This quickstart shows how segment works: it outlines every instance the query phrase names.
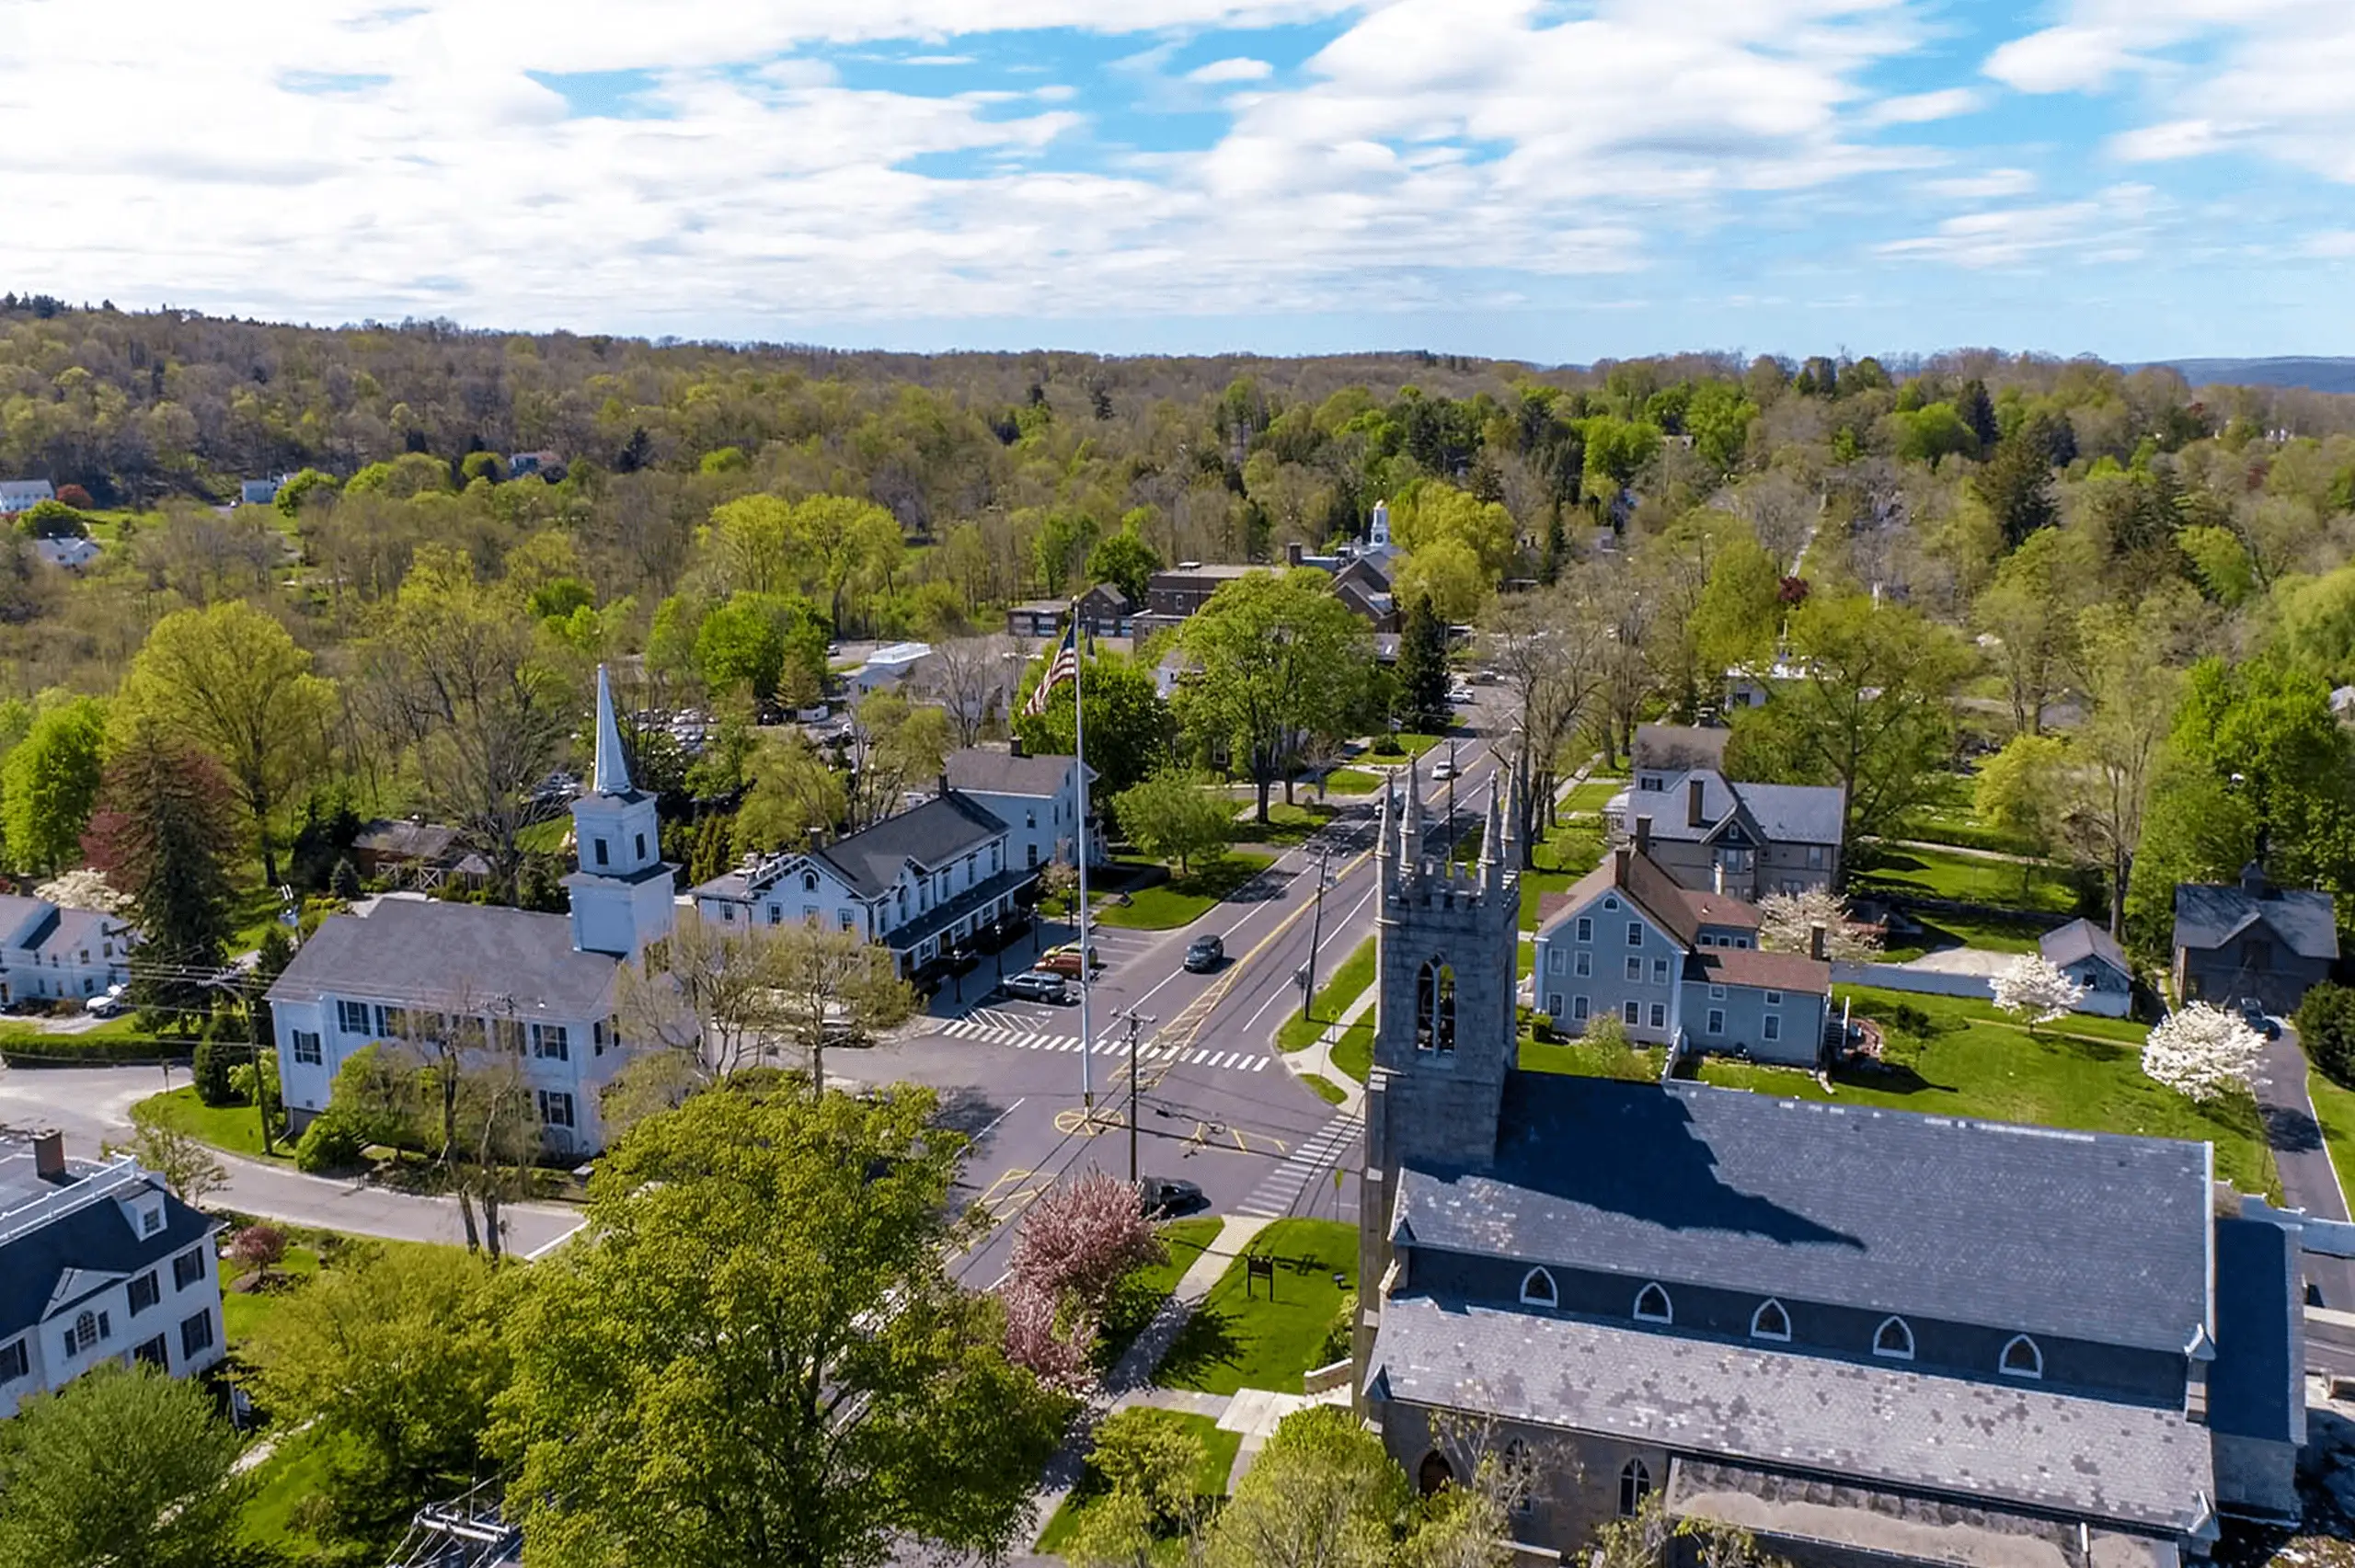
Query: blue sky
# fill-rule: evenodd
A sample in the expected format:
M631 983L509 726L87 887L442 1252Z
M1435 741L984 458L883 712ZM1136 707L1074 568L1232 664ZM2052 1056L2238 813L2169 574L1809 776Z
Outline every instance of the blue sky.
M416 0L17 1L0 20L0 209L10 212L7 287L321 322L443 315L469 325L899 347L1293 352L1414 347L1557 362L1686 349L1881 352L1979 344L2111 357L2355 351L2355 4L2337 0Z

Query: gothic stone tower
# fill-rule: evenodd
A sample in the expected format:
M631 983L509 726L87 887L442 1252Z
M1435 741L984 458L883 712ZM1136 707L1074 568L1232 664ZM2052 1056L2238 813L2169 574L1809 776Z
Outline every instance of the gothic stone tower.
M1360 1315L1352 1341L1361 1371L1370 1352L1392 1255L1389 1239L1401 1163L1444 1169L1483 1169L1493 1160L1505 1083L1517 1058L1516 982L1519 898L1517 822L1517 778L1490 786L1479 864L1467 869L1423 854L1420 791L1410 770L1402 810L1395 817L1385 796L1378 854L1377 1031L1365 1102L1365 1148L1361 1184Z

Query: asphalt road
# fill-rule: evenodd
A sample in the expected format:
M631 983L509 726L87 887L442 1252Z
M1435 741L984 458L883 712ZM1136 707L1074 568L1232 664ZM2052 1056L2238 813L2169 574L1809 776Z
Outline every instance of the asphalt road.
M289 1223L381 1238L461 1243L464 1230L454 1200L408 1195L352 1182L304 1175L289 1168L221 1154L228 1182L207 1200L209 1206ZM0 1126L25 1130L52 1127L65 1133L69 1154L96 1160L106 1142L126 1140L132 1132L130 1107L137 1101L172 1085L156 1067L0 1070ZM579 1228L580 1212L557 1206L522 1205L504 1210L507 1246L523 1256L546 1250ZM174 1082L184 1086L187 1074L180 1072Z
M1202 1188L1211 1213L1310 1214L1354 1221L1358 1126L1294 1079L1272 1047L1275 1031L1300 1005L1295 978L1315 944L1319 984L1373 932L1377 793L1353 801L1336 796L1335 819L1193 924L1166 933L1097 927L1091 936L1106 964L1093 983L1088 1013L1097 1049L1081 1052L1079 1009L981 998L994 970L967 976L964 1001L944 990L925 1023L871 1051L838 1054L829 1070L870 1083L918 1082L940 1092L948 1119L974 1136L959 1196L986 1205L996 1225L957 1265L961 1277L984 1288L1003 1276L1015 1218L1059 1179L1096 1167L1125 1178L1131 1172L1127 1029L1120 1015L1132 1009L1152 1021L1140 1024L1134 1141L1138 1174L1187 1179ZM1455 733L1454 832L1477 822L1494 761L1476 734L1476 706ZM1181 966L1187 943L1206 932L1223 936L1229 961L1214 974L1190 975ZM1445 816L1452 793L1430 775L1450 751L1444 743L1418 762L1426 812ZM1071 929L1046 926L1036 945L1073 940ZM1330 869L1320 914L1315 907L1320 865ZM1033 948L1020 945L1005 956L1009 973Z

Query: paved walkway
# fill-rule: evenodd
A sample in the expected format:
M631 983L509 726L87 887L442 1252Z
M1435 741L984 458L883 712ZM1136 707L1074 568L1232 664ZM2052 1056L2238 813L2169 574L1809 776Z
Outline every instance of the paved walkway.
M2285 1205L2323 1219L2344 1220L2349 1218L2346 1197L2314 1112L2307 1087L2305 1055L2293 1029L2285 1025L2279 1037L2266 1041L2251 1081L2281 1183ZM2324 1307L2341 1310L2355 1308L2355 1262L2308 1253L2302 1257L2311 1291Z
M1333 1066L1332 1051L1350 1026L1365 1016L1376 1005L1378 982L1370 982L1336 1020L1327 1024L1317 1038L1297 1052L1284 1054L1281 1059L1295 1076L1318 1075L1340 1087L1344 1096L1336 1108L1340 1115L1354 1116L1362 1108L1363 1086Z
M304 1226L387 1239L463 1243L465 1234L454 1200L404 1194L358 1182L308 1175L282 1166L223 1152L216 1154L229 1180L206 1200L211 1207ZM162 1070L152 1068L14 1070L0 1073L0 1126L53 1127L65 1133L70 1154L96 1159L106 1143L127 1140L132 1132L130 1106L168 1086ZM538 1255L571 1235L583 1221L580 1209L531 1203L504 1207L509 1249L517 1255ZM173 1074L176 1085L186 1085L186 1072Z

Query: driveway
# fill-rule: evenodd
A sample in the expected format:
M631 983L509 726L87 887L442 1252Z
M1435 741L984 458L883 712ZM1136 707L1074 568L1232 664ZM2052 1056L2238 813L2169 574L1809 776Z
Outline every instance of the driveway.
M2251 1081L2282 1184L2285 1205L2323 1219L2344 1220L2349 1219L2346 1198L2315 1117L2306 1086L2306 1059L2294 1030L2285 1024L2279 1037L2266 1041ZM2355 1310L2355 1261L2308 1253L2302 1257L2312 1296L2319 1298L2318 1304L2341 1310Z
M229 1179L208 1201L216 1207L293 1224L388 1239L463 1243L463 1227L454 1200L401 1194L350 1181L312 1176L287 1168L224 1153L218 1156ZM103 1143L131 1136L130 1106L167 1086L162 1070L148 1068L16 1070L0 1072L0 1125L17 1129L53 1127L65 1134L70 1154L98 1158ZM504 1211L508 1247L527 1256L548 1248L580 1226L580 1211L559 1206L520 1205ZM183 1070L173 1076L183 1086L188 1079Z

